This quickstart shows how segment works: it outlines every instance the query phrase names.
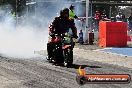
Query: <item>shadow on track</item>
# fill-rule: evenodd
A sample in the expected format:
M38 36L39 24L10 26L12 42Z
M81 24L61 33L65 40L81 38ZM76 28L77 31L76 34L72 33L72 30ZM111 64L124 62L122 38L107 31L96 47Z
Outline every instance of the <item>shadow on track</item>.
M95 66L85 65L74 64L70 67L68 68L72 68L77 69L81 66L82 70L83 69L87 67L92 68L103 68L99 66Z

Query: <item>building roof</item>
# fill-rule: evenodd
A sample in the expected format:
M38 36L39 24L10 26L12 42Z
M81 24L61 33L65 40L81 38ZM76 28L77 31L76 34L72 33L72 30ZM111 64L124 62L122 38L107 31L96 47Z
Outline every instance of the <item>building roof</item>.
M91 2L92 1L93 4L99 4L97 5L102 4L108 5L121 6L132 6L132 0L88 0ZM86 0L85 0L80 0L83 1L85 4Z
M92 1L132 1L132 0L89 0ZM84 1L86 0L82 0Z

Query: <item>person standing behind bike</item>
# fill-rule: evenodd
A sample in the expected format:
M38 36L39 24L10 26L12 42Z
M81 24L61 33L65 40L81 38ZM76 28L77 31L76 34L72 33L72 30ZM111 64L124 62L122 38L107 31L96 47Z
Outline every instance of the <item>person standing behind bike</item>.
M69 19L73 21L75 21L73 20L78 18L77 15L76 16L74 9L75 11L75 6L71 5L69 8Z
M75 6L71 5L69 8L69 19L71 22L71 26L72 24L74 31L75 29L77 34L77 29L75 25L74 19L78 19L77 14L76 16L74 9L75 11Z

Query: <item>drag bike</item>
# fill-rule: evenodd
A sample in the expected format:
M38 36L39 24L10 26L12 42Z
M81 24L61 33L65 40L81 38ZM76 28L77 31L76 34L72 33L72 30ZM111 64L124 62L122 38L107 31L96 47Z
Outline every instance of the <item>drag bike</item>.
M47 59L49 60L48 61L51 63L55 63L59 64L57 63L61 64L61 63L66 67L70 67L73 63L73 50L75 42L74 44L75 40L75 38L74 38L67 32L63 34L60 35L62 36L58 36L56 33L53 39L53 37L48 39L51 39L49 40L53 42L52 51L52 57Z

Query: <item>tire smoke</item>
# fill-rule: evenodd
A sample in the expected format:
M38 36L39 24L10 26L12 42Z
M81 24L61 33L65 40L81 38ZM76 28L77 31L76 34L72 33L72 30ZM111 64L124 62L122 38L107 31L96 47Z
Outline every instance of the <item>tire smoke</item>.
M37 2L37 3L34 7L33 5L29 6L26 6L24 12L23 10L24 15L17 17L18 18L12 16L11 12L11 8L12 9L10 5L2 6L3 8L7 8L5 9L0 9L0 53L1 55L5 55L11 57L29 58L38 56L38 55L33 53L35 52L33 51L46 50L47 47L46 47L48 39L48 28L49 24L54 20L52 19L58 15L59 15L59 11L64 8L66 7L69 8L69 6L73 3L67 3L66 5L66 0L61 0L58 2Z

